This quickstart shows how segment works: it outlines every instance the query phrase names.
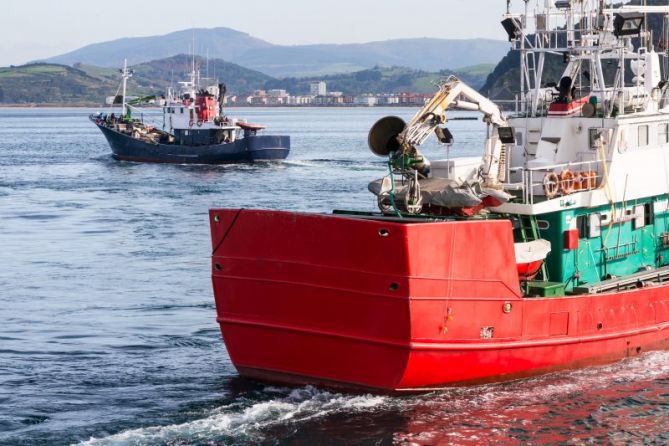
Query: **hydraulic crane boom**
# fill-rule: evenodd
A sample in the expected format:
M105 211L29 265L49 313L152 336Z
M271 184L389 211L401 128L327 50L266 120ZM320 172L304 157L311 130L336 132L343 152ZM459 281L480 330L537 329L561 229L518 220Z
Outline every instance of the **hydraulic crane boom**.
M503 147L498 135L497 128L506 126L507 122L498 106L454 76L450 77L439 84L439 90L435 95L412 119L397 137L401 150L405 153L413 153L418 146L425 142L432 132L436 130L438 126L447 122L446 111L450 109L456 109L481 112L483 116L483 121L494 129L488 131L482 163L482 169L483 185L487 187L497 187L505 172L500 169L500 161L505 158L502 153Z

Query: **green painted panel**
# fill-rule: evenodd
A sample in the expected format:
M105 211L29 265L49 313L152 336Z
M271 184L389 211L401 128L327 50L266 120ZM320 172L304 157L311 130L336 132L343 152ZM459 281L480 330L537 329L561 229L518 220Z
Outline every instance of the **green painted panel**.
M657 267L669 263L669 243L662 243L662 234L669 232L669 214L667 210L667 195L625 203L625 213L621 203L616 204L616 220L611 222L611 206L587 209L583 208L560 211L540 217L540 227L547 224L547 228L540 230L540 236L550 241L553 248L547 259L548 276L551 281L566 283L568 291L578 284L596 283L610 276L623 276L634 273L645 267ZM577 250L564 250L564 232L573 227L579 228L579 242ZM635 218L635 210L644 216ZM665 239L669 241L669 235Z

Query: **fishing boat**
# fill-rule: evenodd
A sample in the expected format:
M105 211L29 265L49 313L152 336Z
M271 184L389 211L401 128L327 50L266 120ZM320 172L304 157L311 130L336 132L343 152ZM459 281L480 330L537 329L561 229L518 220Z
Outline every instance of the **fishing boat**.
M290 137L281 135L263 135L264 126L229 117L224 114L223 109L226 87L221 83L201 87L201 80L193 65L189 81L180 82L180 89L173 91L170 87L164 99L153 96L131 99L126 97L127 81L132 75L125 62L122 71L122 94L110 101L121 105L120 113L99 113L90 115L89 119L101 130L112 150L112 155L115 159L128 161L187 164L220 164L246 162L283 160L288 156L290 149ZM136 105L150 101L155 104L156 100L162 109L162 123L149 123L144 121L143 114L138 118L132 116Z
M440 81L436 95L407 123L396 117L381 118L369 131L371 152L388 160L388 172L368 186L379 202L379 212L336 211L329 215L249 209L210 209L210 222L213 251L211 267L218 322L230 357L241 376L276 382L319 385L384 392L420 392L443 387L510 380L565 369L606 363L669 347L669 90L666 52L658 54L645 24L647 15L658 14L667 21L669 6L606 6L602 0L544 1L519 13L508 8L502 24L520 61L520 90L511 113L454 77ZM454 138L447 127L446 111L455 109L480 112L488 130L480 157L428 161L418 147L434 134L443 145L454 145ZM550 79L549 58L556 53L563 64L559 78Z

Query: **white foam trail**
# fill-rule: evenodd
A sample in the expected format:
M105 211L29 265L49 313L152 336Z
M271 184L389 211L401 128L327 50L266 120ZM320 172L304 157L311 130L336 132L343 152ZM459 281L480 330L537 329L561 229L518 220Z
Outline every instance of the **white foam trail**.
M181 440L186 442L209 441L218 437L242 437L251 442L262 440L261 429L274 425L289 422L293 423L321 417L342 411L349 413L371 410L387 402L387 397L367 395L362 396L338 394L309 387L291 390L287 396L253 404L245 407L243 403L235 403L216 409L213 414L205 418L185 423L165 426L148 427L130 430L104 438L92 438L81 443L82 446L114 446L168 444ZM283 391L273 387L268 389L273 394Z
M512 404L516 401L521 401L525 404L540 404L568 395L581 393L585 389L592 391L626 383L648 381L669 376L669 351L654 351L626 360L603 366L596 366L534 377L503 384L493 384L471 387L455 388L416 398L414 402L420 405L432 405L443 408L444 403L467 410L473 407L486 407Z
M318 167L318 164L315 162L307 160L286 160L281 163L284 165L290 166L311 167Z

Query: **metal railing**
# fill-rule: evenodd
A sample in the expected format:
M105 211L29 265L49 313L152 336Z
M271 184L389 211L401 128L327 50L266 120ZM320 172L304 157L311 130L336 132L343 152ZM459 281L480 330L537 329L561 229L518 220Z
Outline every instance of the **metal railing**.
M512 167L507 169L507 178L511 178L511 175L520 172L520 182L510 182L502 184L505 190L520 190L522 194L522 200L524 204L535 204L535 196L547 197L545 199L554 199L563 198L578 192L597 189L602 186L603 170L601 166L602 162L598 160L588 160L590 161L572 162L528 168L529 167ZM558 190L556 197L548 197L544 187L546 176L551 173L555 174L559 177L565 170L570 170L574 175L572 179L560 179L561 182L571 182L573 187L565 187L567 184L557 184ZM588 176L580 175L587 172Z

